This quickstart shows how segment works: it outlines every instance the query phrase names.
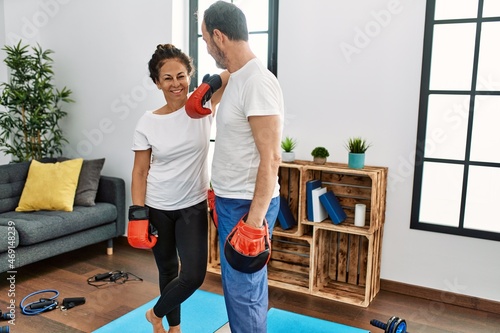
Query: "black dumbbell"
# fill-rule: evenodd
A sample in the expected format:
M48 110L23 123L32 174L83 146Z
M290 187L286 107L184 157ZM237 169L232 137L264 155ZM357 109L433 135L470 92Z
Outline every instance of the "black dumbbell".
M12 319L12 317L11 313L2 313L1 309L0 311L0 320L8 320ZM0 333L2 332L4 331L0 331Z
M376 327L380 328L384 330L384 333L409 333L407 330L407 324L405 320L398 317L393 316L388 320L387 324L374 319L370 321L370 324Z

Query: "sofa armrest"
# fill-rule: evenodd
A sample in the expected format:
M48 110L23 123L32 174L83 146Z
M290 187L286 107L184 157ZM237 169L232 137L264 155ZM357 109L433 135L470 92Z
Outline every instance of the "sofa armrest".
M110 203L115 205L117 209L117 225L116 236L120 236L125 234L126 215L125 198L125 183L123 179L115 177L105 176L101 175L99 182L99 185L96 197L96 202L103 202Z

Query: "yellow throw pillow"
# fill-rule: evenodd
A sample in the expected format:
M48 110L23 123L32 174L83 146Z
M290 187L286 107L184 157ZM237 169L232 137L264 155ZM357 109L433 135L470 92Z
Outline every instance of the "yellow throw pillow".
M61 162L53 163L42 163L35 160L31 162L26 181L16 212L27 211L50 210L73 211L73 207L76 190L83 161L81 158Z

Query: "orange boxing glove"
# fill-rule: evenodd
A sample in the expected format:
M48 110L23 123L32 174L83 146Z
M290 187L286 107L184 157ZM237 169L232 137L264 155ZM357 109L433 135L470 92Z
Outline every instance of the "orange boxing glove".
M218 227L218 219L215 204L215 194L213 190L214 189L209 189L207 195L208 193L208 207L211 218L216 228Z
M149 212L147 207L134 205L129 207L129 219L127 235L128 241L131 246L135 248L144 249L150 249L155 246L157 241L157 237L152 234L152 227L149 222Z
M191 94L186 103L185 108L187 114L192 118L197 119L202 118L208 115L212 114L212 109L204 107L205 104L212 96L222 85L222 80L219 74L212 75L206 74L203 79L201 85Z
M254 273L262 269L269 261L271 254L271 248L267 221L266 220L261 228L257 228L250 226L245 223L246 219L246 214L237 224L228 236L224 246L224 252L227 262L235 269L244 273Z

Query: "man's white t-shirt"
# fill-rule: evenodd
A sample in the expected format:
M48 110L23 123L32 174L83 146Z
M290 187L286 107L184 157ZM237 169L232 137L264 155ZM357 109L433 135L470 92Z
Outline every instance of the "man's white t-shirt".
M210 130L213 116L209 116L199 119L192 119L186 114L185 109L181 108L173 113L162 115L155 114L151 111L146 112L139 120L134 133L132 150L136 151L152 149L152 157L147 182L145 204L156 209L167 210L175 210L189 207L206 199L209 182L207 156L209 150Z
M257 174L260 158L248 120L249 116L258 116L277 115L281 117L281 124L283 124L284 106L282 92L276 77L256 58L250 61L237 71L231 74L217 111L216 120L217 129L212 167L212 186L217 196L238 199L253 199ZM277 177L273 198L279 195L279 185Z

